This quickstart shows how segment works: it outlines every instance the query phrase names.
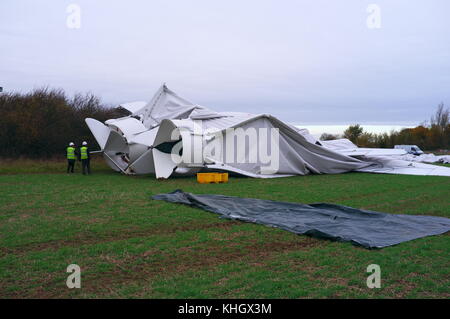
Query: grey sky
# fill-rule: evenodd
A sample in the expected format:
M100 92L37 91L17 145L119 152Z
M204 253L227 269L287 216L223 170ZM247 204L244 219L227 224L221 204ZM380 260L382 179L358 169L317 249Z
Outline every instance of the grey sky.
M95 0L66 1L62 0L45 1L1 0L0 5L0 85L7 91L25 91L45 85L64 88L69 94L90 91L102 97L103 101L114 104L137 100L148 100L163 81L175 91L193 101L217 110L231 110L273 114L284 120L300 124L333 124L363 123L417 124L429 118L440 101L450 105L450 2L446 0L382 0L238 1L231 0L223 1L117 1ZM381 29L369 29L366 24L367 6L373 2L381 7ZM66 8L73 2L81 7L81 29L68 29Z

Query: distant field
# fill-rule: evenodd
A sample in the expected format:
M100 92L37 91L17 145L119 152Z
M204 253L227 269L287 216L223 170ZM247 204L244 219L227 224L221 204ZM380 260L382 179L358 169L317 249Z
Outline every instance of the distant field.
M23 173L27 174L40 173L56 174L65 173L67 168L67 164L66 160L54 159L50 160L36 159L4 159L0 158L0 174L18 174ZM96 170L98 172L110 173L112 171L105 162L102 157L98 155L94 155L91 161L92 165ZM81 162L76 160L75 171L81 172Z
M108 298L112 297L127 298L344 298L450 298L450 233L416 240L380 250L366 250L349 244L311 238L260 225L220 219L217 215L200 210L149 199L152 194L163 193L179 188L190 192L219 194L306 203L327 202L392 213L428 215L450 217L450 178L353 173L336 175L322 175L264 180L245 178L231 178L228 184L206 185L197 184L194 178L179 178L162 181L149 177L127 177L111 171L100 161L93 164L94 174L88 177L80 174L66 175L64 162L0 161L0 298L58 298ZM369 289L366 285L366 267L370 264L380 264L382 274L382 289ZM68 289L65 284L67 276L66 267L74 262L82 269L82 289Z

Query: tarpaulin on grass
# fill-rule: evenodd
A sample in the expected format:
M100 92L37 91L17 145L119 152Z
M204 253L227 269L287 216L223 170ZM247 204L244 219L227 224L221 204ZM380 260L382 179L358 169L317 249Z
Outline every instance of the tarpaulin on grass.
M176 190L170 193L151 196L156 200L163 200L168 202L184 204L219 214L224 218L233 219L276 227L298 234L304 234L319 238L348 242L368 248L382 248L418 238L434 235L442 234L450 230L450 219L441 217L428 216L398 215L365 210L339 205L323 203L311 204L304 204L217 195L205 194L198 195Z

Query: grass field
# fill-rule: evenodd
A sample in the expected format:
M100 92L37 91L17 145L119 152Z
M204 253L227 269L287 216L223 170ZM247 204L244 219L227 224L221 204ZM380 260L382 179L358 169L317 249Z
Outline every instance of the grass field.
M151 200L149 196L179 188L190 192L219 194L306 203L327 202L392 213L427 215L450 217L450 178L352 173L347 174L298 177L264 180L245 178L231 178L228 184L206 185L197 184L194 178L181 178L159 181L149 177L128 177L112 172L99 162L93 164L94 175L88 176L64 174L65 163L27 162L4 162L0 163L0 298L44 297L109 298L242 298L446 298L450 298L450 233L416 240L380 250L366 250L349 244L311 238L260 225L220 219L217 215L188 207ZM79 264L82 272L82 289L66 288L66 267L71 263ZM382 288L369 290L366 285L368 264L379 264L381 268Z

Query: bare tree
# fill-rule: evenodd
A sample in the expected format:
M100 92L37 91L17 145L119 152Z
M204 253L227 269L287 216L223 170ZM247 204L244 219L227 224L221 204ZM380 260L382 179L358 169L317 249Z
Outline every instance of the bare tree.
M448 108L444 108L444 103L441 102L438 106L434 116L431 117L430 123L432 127L436 127L442 132L445 130L450 123L450 111Z

